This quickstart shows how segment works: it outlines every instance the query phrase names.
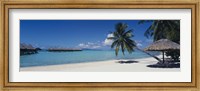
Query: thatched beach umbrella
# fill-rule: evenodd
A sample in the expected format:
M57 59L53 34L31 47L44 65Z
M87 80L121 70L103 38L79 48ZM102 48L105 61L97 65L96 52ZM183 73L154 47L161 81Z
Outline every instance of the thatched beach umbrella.
M163 63L164 61L164 51L173 50L180 50L180 45L167 39L160 39L160 40L153 42L151 45L144 49L146 51L162 51L163 55Z
M29 49L34 50L35 48L31 45L29 43L29 45L22 43L20 45L20 49Z

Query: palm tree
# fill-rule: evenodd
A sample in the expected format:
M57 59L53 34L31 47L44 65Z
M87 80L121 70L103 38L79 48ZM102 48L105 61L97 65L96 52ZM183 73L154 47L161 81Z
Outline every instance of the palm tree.
M144 51L136 46L136 42L135 41L131 39L133 37L132 30L130 30L126 31L126 30L128 27L128 25L123 23L118 23L117 25L116 23L115 29L116 31L115 32L111 32L113 35L113 37L109 37L108 39L110 39L114 40L114 41L111 46L111 48L114 48L115 46L115 53L117 57L118 53L118 52L120 48L120 46L123 54L124 55L125 48L129 53L132 53L134 50L134 48L143 52L150 56L151 56L159 61L161 61L159 58L153 55L152 55L149 53L145 51Z
M152 22L152 23L149 27L145 32L144 34L147 38L152 37L153 37L153 40L156 41L160 39L168 39L179 44L180 44L180 21L178 20L142 20L137 23L139 24L144 24L142 23ZM166 54L167 56L171 56L172 59L177 60L178 60L180 55L180 51L174 50L176 51L167 51Z
M180 43L180 21L178 20L142 20L137 23L141 24L149 22L153 22L152 23L145 32L144 34L147 38L152 37L153 37L153 40L156 41L160 39L164 39L162 38L168 39L177 43Z
M113 37L108 38L110 39L113 39L114 41L111 46L111 48L114 48L115 46L115 53L117 57L119 50L120 49L121 49L124 56L125 49L126 50L130 53L132 53L134 51L134 47L136 47L136 45L135 40L134 42L131 38L133 37L132 30L130 30L126 31L126 30L128 27L128 25L124 23L117 23L115 27L115 31L111 34L113 34Z

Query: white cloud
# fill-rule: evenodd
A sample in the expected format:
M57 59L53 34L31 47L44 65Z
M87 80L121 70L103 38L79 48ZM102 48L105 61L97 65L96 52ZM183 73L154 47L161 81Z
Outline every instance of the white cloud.
M79 47L84 48L88 48L89 46L89 45L81 43L81 44L78 45Z
M87 43L80 43L78 46L78 47L83 48L92 49L96 49L102 47L100 45L96 43L89 42Z
M90 45L94 45L94 43L90 42L87 43Z
M103 41L91 42L81 43L77 46L80 48L94 49L103 48L101 47L109 46L115 41L111 39L107 39L110 37L114 37L113 34L108 34L106 39Z
M140 43L137 43L138 48L139 47L144 46Z
M139 47L143 46L142 43L142 41L140 40L135 40L137 46Z
M111 32L111 34L109 34L108 33L107 38L111 37L115 37L114 36Z
M114 41L111 39L105 39L105 41L103 43L104 46L108 46L112 44Z
M114 37L114 35L112 34L108 34L106 39L104 40L103 45L105 46L109 46L115 41L111 39L109 39L107 38Z

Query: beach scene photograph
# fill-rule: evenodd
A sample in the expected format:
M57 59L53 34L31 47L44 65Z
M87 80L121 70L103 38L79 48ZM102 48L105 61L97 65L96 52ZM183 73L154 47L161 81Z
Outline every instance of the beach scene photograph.
M20 20L20 60L19 71L22 72L88 72L180 72L181 59L180 54L180 20Z

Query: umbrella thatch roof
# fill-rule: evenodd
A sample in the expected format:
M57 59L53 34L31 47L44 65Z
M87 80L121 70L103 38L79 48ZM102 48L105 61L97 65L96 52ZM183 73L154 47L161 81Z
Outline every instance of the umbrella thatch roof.
M146 48L143 50L150 51L159 51L172 50L179 50L180 49L180 45L167 39L161 39L157 41L156 41Z
M32 46L33 45L21 43L20 45L20 49L32 49L30 50L37 49Z

